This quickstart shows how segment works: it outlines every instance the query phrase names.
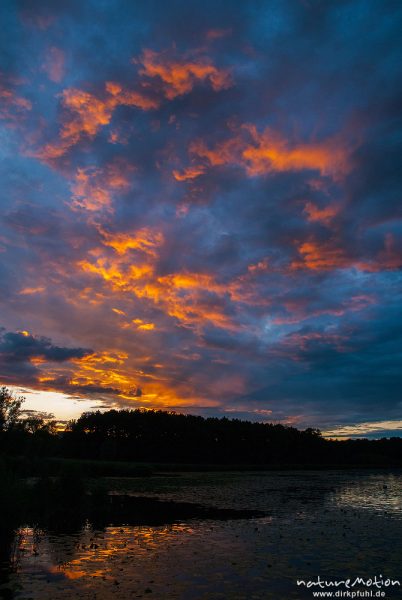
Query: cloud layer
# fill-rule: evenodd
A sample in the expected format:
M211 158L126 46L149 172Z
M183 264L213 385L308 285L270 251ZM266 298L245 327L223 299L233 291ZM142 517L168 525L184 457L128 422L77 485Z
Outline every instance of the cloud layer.
M402 265L402 225L400 157L400 28L402 13L396 6L391 13L382 2L271 3L195 2L191 3L154 1L142 6L123 0L115 2L19 2L5 4L0 69L0 119L2 171L0 252L1 298L0 378L7 384L61 392L76 398L101 398L107 405L157 407L322 427L329 431L377 431L376 423L400 423L402 371L401 269Z

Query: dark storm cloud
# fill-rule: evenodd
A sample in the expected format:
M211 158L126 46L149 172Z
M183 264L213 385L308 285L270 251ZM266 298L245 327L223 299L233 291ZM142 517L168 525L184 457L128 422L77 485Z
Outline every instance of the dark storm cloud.
M0 377L6 384L30 386L34 388L41 387L41 380L44 376L43 366L49 369L49 365L62 365L74 359L82 359L92 351L84 348L55 346L50 339L42 336L34 336L26 331L10 332L0 327ZM63 385L61 389L68 388L72 385ZM68 379L64 377L64 384L68 384ZM52 380L51 376L45 379Z
M34 357L42 358L46 361L53 362L60 362L67 361L73 358L81 358L90 353L90 350L82 348L69 348L56 346L52 344L51 340L45 337L35 337L26 332L6 332L2 331L0 335L0 353L2 361L11 363L20 361L25 362Z

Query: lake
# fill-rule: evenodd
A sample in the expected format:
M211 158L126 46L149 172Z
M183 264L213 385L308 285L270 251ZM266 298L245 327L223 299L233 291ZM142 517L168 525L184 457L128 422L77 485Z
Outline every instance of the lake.
M9 545L1 565L1 597L44 600L136 598L193 600L262 599L282 600L312 598L318 587L307 588L296 581L332 580L387 578L402 581L402 473L398 471L288 471L277 472L172 473L143 478L109 478L106 483L113 495L111 506L117 504L125 509L108 513L108 522L87 519L74 528L60 526L57 531L42 530L29 523L19 528ZM402 588L393 581L393 585L380 587L384 598L402 598ZM380 589L372 584L353 588L376 592ZM136 510L148 504L150 509L137 515ZM216 511L204 510L203 507L215 507Z

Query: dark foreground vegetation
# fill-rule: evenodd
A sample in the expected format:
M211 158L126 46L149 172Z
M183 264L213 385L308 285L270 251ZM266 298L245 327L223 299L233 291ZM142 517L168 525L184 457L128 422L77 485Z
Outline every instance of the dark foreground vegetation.
M39 475L56 475L61 470L79 464L85 475L125 475L130 476L143 475L153 469L166 469L280 468L402 467L402 438L385 438L376 440L358 439L341 441L324 439L317 429L300 430L279 424L257 423L225 418L206 418L160 411L128 410L83 413L79 419L70 422L63 431L57 430L55 423L41 417L20 418L23 398L16 398L5 388L0 388L0 454L14 472L19 472L22 476Z

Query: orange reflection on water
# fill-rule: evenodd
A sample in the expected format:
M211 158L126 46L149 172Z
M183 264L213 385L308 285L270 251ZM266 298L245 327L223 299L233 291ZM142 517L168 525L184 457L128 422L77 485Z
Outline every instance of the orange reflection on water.
M13 558L13 562L20 573L42 572L47 579L59 578L76 583L92 586L95 580L107 581L112 584L116 582L116 577L140 577L143 573L137 561L148 561L151 553L161 555L169 552L169 544L176 541L180 535L180 542L184 544L195 531L192 527L181 524L154 527L148 526L132 526L108 527L101 531L95 531L87 526L77 535L61 535L54 537L29 527L20 529L17 535L17 542Z

